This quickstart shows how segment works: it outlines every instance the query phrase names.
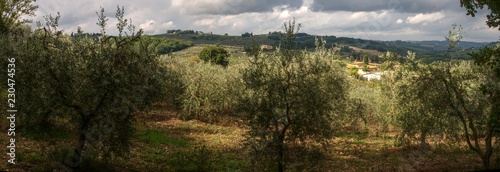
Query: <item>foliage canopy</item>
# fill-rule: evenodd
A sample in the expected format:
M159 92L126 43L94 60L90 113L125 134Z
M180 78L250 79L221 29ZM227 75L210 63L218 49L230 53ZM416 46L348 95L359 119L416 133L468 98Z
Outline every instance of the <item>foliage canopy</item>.
M460 3L461 7L466 8L467 12L467 15L472 15L470 16L475 17L475 13L476 15L478 9L482 9L486 7L490 10L490 14L487 15L487 19L486 24L490 27L498 27L499 31L500 29L500 3L496 0L460 0Z
M4 1L0 1L0 33L15 28L20 25L31 22L30 20L20 18L24 15L32 16L36 15L34 14L38 6L33 4L37 0L2 0Z
M283 48L273 54L256 56L250 59L250 66L242 71L244 84L249 92L240 103L245 114L244 118L250 129L247 136L247 144L255 151L256 155L271 155L272 162L277 162L276 169L282 172L285 168L285 151L288 143L297 140L311 139L318 142L323 143L333 136L337 112L344 110L344 103L346 99L347 84L344 73L341 72L339 65L323 56L315 55L293 50L294 38L298 28L294 20L284 24L285 34L281 36Z
M121 155L129 149L129 140L132 136L134 114L137 110L146 108L161 97L165 80L165 67L161 64L155 51L155 45L142 39L142 29L136 32L134 27L127 19L123 19L124 9L118 7L116 14L118 25L119 36L107 36L104 29L108 20L104 15L104 8L98 14L98 24L101 28L102 35L96 40L83 36L83 32L79 29L74 40L57 29L59 16L46 16L46 26L40 25L34 32L24 37L11 35L10 40L11 57L16 58L18 62L18 82L23 83L19 85L18 90L20 105L24 111L20 115L21 121L25 121L25 129L32 131L54 125L54 119L64 119L70 122L78 132L79 140L71 157L64 164L72 168L78 168L82 157L96 154L100 157L112 157Z
M229 65L228 56L229 58L229 53L223 48L219 46L209 46L202 49L202 50L199 54L199 56L203 61L213 63L211 64L216 64L226 67Z

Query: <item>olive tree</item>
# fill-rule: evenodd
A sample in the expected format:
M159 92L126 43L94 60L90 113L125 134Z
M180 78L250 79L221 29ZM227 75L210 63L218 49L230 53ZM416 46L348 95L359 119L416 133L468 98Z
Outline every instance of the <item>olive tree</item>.
M78 131L78 141L74 151L68 157L64 163L69 167L74 169L79 168L81 159L91 153L97 154L98 157L109 157L120 156L128 150L133 128L134 112L148 107L161 96L165 81L165 67L161 64L155 51L155 45L141 40L142 30L136 32L134 26L128 20L123 18L124 9L118 7L116 11L118 36L108 36L104 28L108 20L104 14L104 8L98 14L98 24L101 28L102 35L96 39L86 37L80 28L73 39L57 29L59 16L55 17L47 16L47 23L44 27L40 25L33 35L22 41L25 45L17 47L15 51L18 55L18 71L19 81L24 84L19 86L19 97L23 110L28 110L21 117L32 121L32 125L27 125L28 128L40 123L37 119L44 118L58 118L73 122L73 128ZM54 125L49 121L48 125Z
M8 59L12 58L15 50L15 45L22 43L18 41L20 35L28 34L32 29L25 29L30 26L22 26L22 25L30 22L30 20L24 19L22 17L30 16L34 16L34 13L38 6L34 5L35 0L4 0L0 2L0 56L1 60L0 62L0 66L7 66ZM3 70L0 74L0 79L7 80L7 70ZM4 89L6 85L0 85L0 88Z
M426 135L436 133L453 134L451 135L459 134L464 138L470 150L476 152L481 158L485 169L490 168L490 160L493 154L494 145L493 140L498 139L498 125L499 113L498 106L499 94L498 63L498 50L492 49L487 50L483 49L480 53L472 53L475 61L457 61L452 58L455 51L461 38L460 33L461 29L454 27L447 39L450 43L449 54L451 58L451 62L442 62L429 65L415 63L411 60L402 66L401 81L398 81L399 86L398 95L400 106L400 111L399 123L405 133L410 133L420 132L421 143L424 143Z
M395 85L397 106L397 125L402 128L402 135L397 139L407 139L406 136L413 140L418 135L421 148L427 148L426 137L434 135L442 135L446 133L449 135L456 135L449 132L457 130L448 130L451 128L456 129L455 124L459 122L448 116L449 110L444 102L446 102L446 96L443 92L445 85L438 81L438 77L443 74L443 70L437 65L426 64L419 61L415 60L415 53L408 52L408 61L402 65L398 70L400 78Z
M246 142L254 151L258 155L266 155L271 156L272 162L276 162L276 170L285 171L287 143L293 142L297 140L312 140L322 143L332 136L334 128L336 113L344 109L347 92L347 83L342 69L330 59L324 58L323 56L307 54L303 52L292 50L295 37L301 25L296 25L293 20L283 24L285 32L280 43L282 47L272 54L266 55L261 55L251 58L249 67L241 71L248 94L240 101L246 123L250 129L246 137Z
M491 156L493 155L494 146L492 142L496 137L498 140L498 133L499 105L498 101L500 96L498 61L499 47L492 48L483 48L480 52L470 54L474 60L474 64L467 62L458 63L451 61L444 66L443 74L439 79L444 85L448 105L451 110L453 115L459 120L469 149L477 153L481 157L484 169L489 169ZM453 29L449 31L449 36L445 38L450 42L449 52L454 52L452 50L457 48L461 38L461 27L457 28L453 24Z
M228 59L229 55L229 53L223 48L219 46L210 46L203 48L201 52L200 51L199 56L203 61L213 63L211 64L216 64L220 65L224 67L227 67L229 63Z
M494 129L498 121L495 117L498 106L494 96L490 94L498 91L498 83L493 83L488 79L489 74L484 73L484 69L469 62L464 62L456 64L443 64L443 74L438 79L444 86L445 97L447 98L445 102L451 112L449 115L453 116L459 123L469 149L477 153L481 157L484 169L488 169L490 165L490 158L493 153L493 148L492 141L495 136ZM491 88L483 88L484 84L491 84L495 86Z
M29 21L31 20L21 18L23 15L34 16L34 13L38 7L39 6L32 4L37 0L3 0L5 1L0 1L0 33L3 32L13 29L22 24L31 22Z
M486 134L484 138L485 143L485 147L483 150L478 143L481 143L477 137L481 131L475 128L473 123L467 123L467 118L463 117L465 122L463 124L466 131L467 139L469 147L480 155L483 161L484 168L489 168L490 164L490 159L493 149L492 141L495 137L498 141L498 137L500 132L500 85L499 87L500 80L500 45L498 44L494 47L483 47L477 52L469 54L474 61L474 63L480 67L488 79L483 81L480 85L482 91L487 100L486 102L491 106L489 113L486 117L487 121L487 125ZM487 16L486 24L490 27L497 27L500 31L500 4L494 0L460 0L460 6L467 10L467 15L471 15L473 18L478 13L478 9L488 8L490 12ZM463 116L465 113L458 113L460 106L455 106L455 110L458 114ZM471 133L467 133L467 127L470 127ZM455 87L448 92L453 93ZM471 144L471 140L476 144Z
M485 47L476 52L470 54L473 59L474 59L474 63L480 67L488 79L483 83L481 83L481 88L486 96L488 97L488 102L492 103L492 107L497 107L491 110L491 115L493 124L492 124L495 136L496 135L497 137L500 133L500 88L499 84L500 82L500 43L498 43L493 47Z

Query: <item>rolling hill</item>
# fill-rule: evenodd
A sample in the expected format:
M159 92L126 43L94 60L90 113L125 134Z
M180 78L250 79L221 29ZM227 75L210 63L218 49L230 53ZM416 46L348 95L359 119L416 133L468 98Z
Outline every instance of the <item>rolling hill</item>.
M398 40L394 41L387 41L367 40L356 38L310 35L306 33L298 33L296 40L297 43L296 48L301 49L314 50L315 46L315 39L320 37L327 41L326 47L336 47L346 45L350 47L354 51L351 53L343 54L343 56L350 56L358 54L368 55L374 57L379 55L384 52L389 51L394 52L405 57L408 51L416 52L418 58L420 58L427 62L430 62L440 60L446 60L449 58L445 55L449 44L445 41L402 41ZM242 36L219 35L208 33L208 34L200 32L189 32L187 33L180 34L172 33L154 35L155 37L179 39L180 40L189 41L195 44L215 44L235 46L263 45L262 44L275 46L279 46L280 34L279 32L271 32L268 34L255 35L247 33L240 35ZM463 50L456 54L456 59L469 59L467 53L483 46L492 45L492 43L482 42L469 42L465 41L459 43Z

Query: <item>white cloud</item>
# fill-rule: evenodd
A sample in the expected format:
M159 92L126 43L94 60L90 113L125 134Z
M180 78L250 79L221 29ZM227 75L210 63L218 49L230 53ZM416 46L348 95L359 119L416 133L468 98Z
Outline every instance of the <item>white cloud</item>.
M140 24L139 27L140 28L144 30L146 32L151 32L155 30L155 21L153 20L146 20L146 21Z
M315 0L311 6L313 11L327 11L331 12L338 11L348 11L355 12L364 11L368 12L370 11L391 10L396 11L400 13L427 13L440 11L444 9L458 10L462 11L457 0Z
M169 21L168 22L164 22L161 26L161 28L166 29L173 29L177 26L173 23L175 22Z
M417 24L421 23L425 24L427 23L436 21L442 19L445 15L441 12L437 12L433 13L425 14L421 13L414 15L416 16L411 16L407 17L407 18L406 22L410 24Z
M151 19L149 19L139 24L138 28L143 29L144 32L150 34L159 34L164 33L169 29L173 29L177 26L173 23L175 22L170 21L161 23Z
M279 16L280 19L286 19L290 17L290 14L288 10L285 10L281 12Z
M43 16L52 13L61 12L61 19L58 26L67 33L76 32L76 27L80 25L85 32L100 32L96 24L97 18L95 13L100 7L104 7L109 20L106 28L108 34L117 34L116 27L116 20L114 16L117 4L125 7L125 18L131 19L138 28L143 28L146 34L153 34L164 33L169 29L195 30L217 34L241 35L246 32L252 32L256 34L264 34L270 31L282 31L282 24L290 19L295 18L297 23L303 24L300 32L318 35L329 35L355 37L364 39L387 40L399 39L404 40L443 40L453 23L464 26L465 35L464 40L485 41L497 41L499 34L498 30L488 28L484 22L486 18L485 14L474 17L466 16L466 11L454 9L442 9L438 4L435 9L418 11L422 6L417 4L430 4L431 0L400 2L393 8L365 8L361 6L355 9L333 10L334 9L319 11L313 8L320 0L212 0L194 0L190 1L172 0L150 0L146 3L135 1L123 1L117 0L95 1L74 0L70 3L65 0L36 1L40 7L33 19L35 21L44 21ZM445 0L442 4L453 3L452 0ZM227 4L237 7L237 9L230 9ZM195 10L205 10L209 11L201 12ZM392 2L396 0L386 0Z
M172 7L179 9L181 13L191 15L198 15L209 14L214 15L221 14L219 15L232 14L238 14L250 12L267 12L272 11L274 7L281 6L285 6L289 8L298 8L302 6L304 0L188 0L172 0Z

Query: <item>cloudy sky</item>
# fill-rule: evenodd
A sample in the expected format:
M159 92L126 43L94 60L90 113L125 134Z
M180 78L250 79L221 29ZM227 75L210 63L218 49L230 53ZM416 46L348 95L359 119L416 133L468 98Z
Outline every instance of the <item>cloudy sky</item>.
M117 5L124 6L126 18L132 19L134 25L143 29L148 34L158 34L165 33L169 29L196 30L218 34L240 35L246 32L252 32L256 34L263 34L272 31L280 31L282 24L292 18L302 25L301 32L318 35L332 35L377 40L444 40L452 24L462 25L464 29L464 40L481 42L498 41L500 37L498 29L488 28L485 23L487 11L482 11L475 17L466 16L466 10L461 8L458 0L144 0L140 1L136 0L39 0L35 3L40 6L36 13L35 21L43 21L43 16L60 12L61 16L60 27L67 33L75 32L78 25L86 32L98 32L96 11L102 7L106 10L106 14L109 18L107 32L111 34L115 33L116 20L114 16Z

